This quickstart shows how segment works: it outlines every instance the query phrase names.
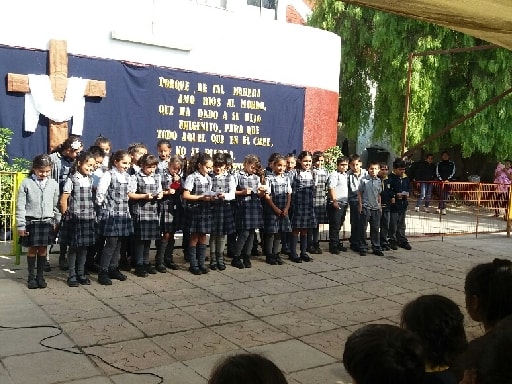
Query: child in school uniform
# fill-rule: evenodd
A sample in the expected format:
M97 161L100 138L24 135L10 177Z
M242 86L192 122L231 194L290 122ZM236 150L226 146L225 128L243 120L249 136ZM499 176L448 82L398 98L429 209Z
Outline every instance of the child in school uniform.
M128 201L128 193L134 191L130 191L130 176L127 172L130 166L131 159L127 150L119 150L113 154L110 160L111 167L102 177L98 186L96 197L96 202L100 207L98 220L99 232L105 239L105 244L101 255L100 266L100 270L98 274L98 282L102 285L112 285L111 279L116 279L122 281L126 280L126 275L122 274L119 269L119 258L122 239L133 234L133 225L130 213Z
M308 151L302 151L297 157L297 163L295 171L291 179L292 198L291 209L291 223L292 227L291 250L290 260L297 263L313 261L307 253L307 236L309 231L317 227L317 223L315 213L313 199L314 194L315 182L312 171L312 154ZM297 245L300 236L300 255L297 255Z
M235 195L238 203L236 221L238 236L233 259L231 263L232 266L240 269L251 268L252 264L250 260L251 251L255 234L255 230L263 226L262 210L262 206L260 198L264 196L265 190L261 183L261 179L258 173L262 171L260 159L255 155L250 154L244 158L243 169L236 174L237 184Z
M145 277L149 274L156 274L155 268L150 264L149 257L150 245L151 241L160 238L160 224L158 208L158 200L162 198L163 194L160 178L155 172L158 162L157 157L150 154L145 154L139 159L138 164L140 169L132 178L134 192L129 192L128 196L131 201L130 210L132 217L134 229L133 244L133 254L135 265L135 275L139 277Z
M179 270L178 266L174 261L174 255L175 239L174 237L175 233L183 228L183 218L184 214L182 201L183 185L183 161L179 155L174 155L169 158L167 169L163 170L161 174L161 182L163 193L163 197L160 201L160 226L162 235L156 243L157 249L155 257L155 269L162 273L166 272L166 267L172 270Z
M296 157L295 153L289 153L285 155L286 167L285 176L289 178L291 184L291 179L295 174L296 161ZM291 252L290 248L291 244L292 232L286 232L281 234L281 253L290 256Z
M49 155L52 162L52 168L51 177L58 182L60 195L62 193L63 187L65 182L68 177L70 169L77 156L83 150L83 145L79 136L71 135ZM59 269L64 271L68 269L68 262L66 258L67 248L67 244L59 240ZM51 268L49 262L49 256L47 256L46 270L50 272Z
M53 242L55 230L60 220L61 216L58 208L59 188L57 181L49 177L52 169L52 163L49 155L43 154L35 157L32 162L31 174L23 180L18 191L16 203L16 224L21 246L28 247L27 254L28 276L27 285L29 289L46 288L47 284L44 278L44 270L47 254L47 247Z
M284 157L280 155L276 155L273 159L272 167L273 171L266 176L267 190L264 198L263 215L265 239L264 243L265 247L266 262L271 265L282 265L283 262L279 255L279 248L281 241L281 233L291 233L291 225L289 217L289 211L291 203L291 187L289 179L284 174L286 167L286 161Z
M388 175L389 171L389 167L387 163L383 162L380 165L380 170L378 175L381 180L382 187L381 198L381 206L382 208L380 224L380 240L381 250L385 251L389 251L391 249L389 245L389 228L391 215L390 211L391 207L391 203L394 193L391 188Z
M226 162L228 155L224 153L216 153L212 156L213 164L213 170L210 176L212 180L212 192L216 194L212 202L213 216L212 229L210 235L210 269L222 271L226 269L223 255L226 241L226 235L235 232L235 225L233 213L231 206L231 201L235 199L236 183L234 177L226 170Z
M226 256L229 258L233 258L235 251L237 236L236 220L235 223L235 231L232 233L227 235L226 244ZM233 178L235 182L235 186L237 184L236 173L233 168L233 158L228 153L226 160L226 170ZM237 204L236 198L230 201L231 209L234 217L236 218Z
M349 156L349 171L347 172L348 180L348 199L350 211L350 220L351 232L349 240L350 245L350 249L356 252L359 252L359 245L360 237L359 230L361 226L361 216L359 211L358 192L359 184L361 178L367 175L366 169L361 168L362 163L358 154L353 154Z
M168 168L168 162L171 156L172 149L172 145L169 139L159 139L156 146L159 160L159 164L158 164L156 173L161 173L166 169Z
M135 263L133 255L134 245L132 237L124 237L121 241L121 245L119 263L119 268L124 271L131 271L132 268L135 268ZM140 170L140 166L137 164L142 156L148 153L147 146L143 143L138 142L130 145L127 149L131 159L130 166L127 172L131 176L135 176ZM131 199L128 203L130 207L133 202Z
M389 243L390 248L395 250L400 247L410 251L412 248L406 236L406 217L410 187L409 179L405 173L406 165L405 160L398 158L393 161L393 170L389 177L390 187L393 193L393 197L391 201L391 209L389 231Z
M112 145L111 140L106 137L105 137L100 134L95 140L93 144L93 146L97 146L102 149L104 153L104 157L100 168L102 172L104 172L108 170L109 160L110 156L110 152L112 148Z
M212 191L212 182L209 175L213 165L211 156L205 153L198 152L191 160L189 166L189 173L185 180L183 196L187 203L185 213L186 222L185 226L189 228L190 232L190 236L188 253L190 264L189 271L195 275L199 275L208 273L208 269L205 265L207 241L207 234L211 233L212 225L212 217L211 202L214 198Z
M69 176L65 182L60 200L60 207L62 215L62 221L60 231L60 239L63 239L68 246L67 258L69 262L69 270L67 282L69 287L77 287L80 285L90 285L90 280L85 275L85 265L87 252L89 247L94 245L96 240L96 213L94 205L92 173L96 164L95 154L86 151L79 154L70 170Z
M327 183L328 189L328 197L327 212L329 220L329 253L338 255L341 251L346 252L347 248L343 246L343 242L340 238L340 231L345 219L348 205L348 193L347 172L349 159L345 156L342 156L337 159L337 169L329 175Z
M323 253L319 245L319 225L322 224L328 223L326 207L327 198L326 195L326 187L328 175L324 167L324 156L322 151L315 151L313 154L313 174L315 182L315 186L313 199L315 214L317 222L317 227L309 231L308 232L308 252L314 254L319 254Z
M378 256L384 256L380 246L380 237L379 233L381 213L381 199L382 185L381 181L378 177L379 167L379 163L375 161L369 161L368 174L360 179L358 190L358 200L360 216L360 223L359 234L360 238L359 245L359 252L361 257L367 255L368 245L366 239L366 230L369 222L370 226L370 236L373 253Z

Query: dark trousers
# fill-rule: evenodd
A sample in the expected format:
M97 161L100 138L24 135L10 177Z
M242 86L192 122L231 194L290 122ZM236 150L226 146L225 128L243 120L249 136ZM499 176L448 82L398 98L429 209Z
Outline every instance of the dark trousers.
M340 204L338 208L334 208L331 203L327 207L327 214L329 222L329 246L331 250L337 248L340 240L340 231L345 219L347 209L347 205Z
M406 211L400 212L391 212L390 218L389 233L389 241L399 245L402 244L407 243L408 241L405 234L406 228L405 219Z
M380 225L380 242L381 248L389 245L389 231L390 219L391 215L389 210L383 210L381 214Z
M380 237L379 233L380 225L381 213L380 209L370 209L363 207L363 211L360 215L360 232L359 251L368 251L368 245L366 239L366 230L369 223L370 225L370 238L373 251L377 251L381 249L380 244Z
M358 249L359 245L360 237L359 233L360 231L360 226L361 216L359 212L359 204L357 200L355 201L349 201L350 212L350 216L351 234L349 239L350 247L354 249Z

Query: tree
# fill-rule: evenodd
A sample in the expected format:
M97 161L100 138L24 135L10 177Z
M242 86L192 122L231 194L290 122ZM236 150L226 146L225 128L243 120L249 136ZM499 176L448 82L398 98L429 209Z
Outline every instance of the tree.
M404 115L408 60L409 53L485 45L489 43L440 26L334 0L318 0L308 24L335 33L342 37L342 48L339 115L348 137L355 138L366 127L372 112L372 102L369 90L373 83L377 88L373 107L374 117L374 140L389 136L392 147L398 153L400 149ZM413 62L410 103L406 143L409 147L422 141L493 97L512 87L512 52L502 48L488 50L416 57ZM512 125L512 97L508 96L478 114L427 145L425 149L432 152L442 149L460 145L463 157L469 157L474 153L491 154L500 160L511 155L512 139L510 132Z

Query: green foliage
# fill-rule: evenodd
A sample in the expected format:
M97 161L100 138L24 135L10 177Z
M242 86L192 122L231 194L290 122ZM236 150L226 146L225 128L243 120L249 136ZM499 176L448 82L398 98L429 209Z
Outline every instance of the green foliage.
M13 133L11 129L5 128L0 128L0 171L11 172L20 172L27 171L31 168L31 163L29 160L22 158L13 158L10 164L9 161L9 156L7 150L8 145L12 139Z
M367 126L373 108L374 114L374 140L389 136L393 149L398 152L401 146L401 139L405 109L408 61L409 54L435 50L477 46L489 43L440 26L334 0L318 0L308 24L339 34L342 40L342 49L339 116L350 139L355 139ZM413 59L413 66L406 146L410 147L424 140L495 96L512 87L512 52L501 48L460 53L418 56ZM511 157L512 137L507 131L512 124L512 96L508 96L425 146L425 150L432 152L460 145L463 157L469 157L474 153L491 154L497 158ZM377 88L373 106L370 94L372 83Z
M325 164L324 162L324 165L325 169L329 172L335 171L337 167L336 162L337 164L337 159L342 156L343 156L343 154L340 147L338 146L333 146L323 151Z

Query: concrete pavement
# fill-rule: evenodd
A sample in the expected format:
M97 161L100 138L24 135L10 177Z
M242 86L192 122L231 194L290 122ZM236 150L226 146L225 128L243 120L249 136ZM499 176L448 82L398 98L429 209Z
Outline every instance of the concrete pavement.
M349 383L350 379L343 369L341 358L346 337L362 325L375 322L398 323L401 306L421 294L434 293L445 295L464 307L463 285L466 272L477 263L492 261L494 257L511 258L512 240L504 234L411 238L412 250L386 251L386 257L360 256L352 251L331 256L326 250L309 263L269 266L262 257L255 257L252 269L240 270L230 267L224 272L212 271L208 275L194 276L186 270L181 251L177 250L181 270L139 278L130 273L126 282L114 281L112 286L99 286L94 275L92 285L70 289L66 284L66 273L55 269L45 275L49 288L32 290L26 288L26 262L23 256L21 266L14 265L14 257L0 256L0 326L9 328L0 328L0 383L24 384L34 382L41 384L58 383L90 384L123 383L159 383L161 377L164 383L205 384L212 368L221 357L242 351L262 352L273 360L286 373L289 383L302 384L329 383ZM467 332L471 338L482 333L482 329L466 317ZM52 254L52 264L56 265L58 254ZM147 375L134 375L115 368Z

